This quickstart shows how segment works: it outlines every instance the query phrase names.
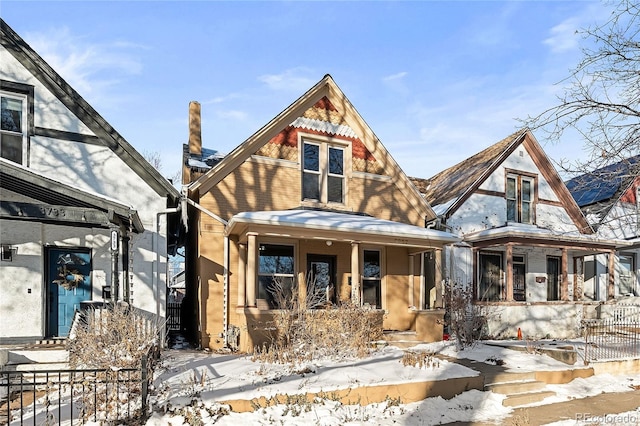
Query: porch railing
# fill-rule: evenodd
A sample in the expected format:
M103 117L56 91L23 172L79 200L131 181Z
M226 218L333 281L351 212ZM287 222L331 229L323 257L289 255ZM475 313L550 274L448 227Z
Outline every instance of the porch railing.
M611 311L611 315L606 318L587 320L582 321L585 332L585 364L595 361L618 360L640 358L640 305L628 305L617 307Z
M157 347L153 347L142 359L139 368L101 369L69 369L18 371L0 370L0 425L82 424L87 421L114 423L125 421L144 420L148 415L148 406L149 390L153 375L152 368L158 355Z

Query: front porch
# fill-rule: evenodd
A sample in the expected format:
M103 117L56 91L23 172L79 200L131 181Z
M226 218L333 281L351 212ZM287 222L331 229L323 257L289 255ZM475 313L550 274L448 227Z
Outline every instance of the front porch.
M238 345L239 350L246 351L269 340L268 327L264 326L278 310L293 304L314 309L328 309L347 304L380 312L384 329L417 332L423 341L442 340L442 309L423 312L424 307L442 308L442 290L436 283L442 282L441 260L443 245L459 240L455 236L443 232L376 218L364 215L310 210L290 210L292 211L242 213L233 217L225 227L225 237L228 241L229 268L238 272L228 274L229 290L226 295L230 303L235 302L235 309L231 308L224 327L226 347Z

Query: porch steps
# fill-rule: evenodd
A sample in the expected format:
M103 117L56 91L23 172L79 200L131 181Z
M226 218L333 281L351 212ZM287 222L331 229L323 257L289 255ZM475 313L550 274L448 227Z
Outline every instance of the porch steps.
M415 331L383 331L383 341L390 345L398 347L402 349L410 348L424 342L419 340Z
M458 359L454 361L480 372L484 378L484 390L504 395L503 406L516 407L537 402L556 394L554 392L544 390L547 383L536 379L536 372L515 372L507 371L503 366L465 359Z

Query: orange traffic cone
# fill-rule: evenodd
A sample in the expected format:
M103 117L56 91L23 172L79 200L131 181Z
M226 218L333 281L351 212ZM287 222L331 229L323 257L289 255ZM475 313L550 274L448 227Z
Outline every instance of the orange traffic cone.
M522 332L520 328L518 328L517 332L517 336L518 340L522 340L523 336L522 337Z

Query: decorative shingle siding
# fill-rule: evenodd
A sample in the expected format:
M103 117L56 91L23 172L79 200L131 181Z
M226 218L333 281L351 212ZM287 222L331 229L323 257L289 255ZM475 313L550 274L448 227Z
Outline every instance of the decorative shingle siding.
M300 132L308 134L330 137L351 142L353 171L384 175L384 169L367 149L357 135L346 123L343 116L336 109L326 97L318 102L290 125L275 136L254 154L260 156L298 162L298 141Z

